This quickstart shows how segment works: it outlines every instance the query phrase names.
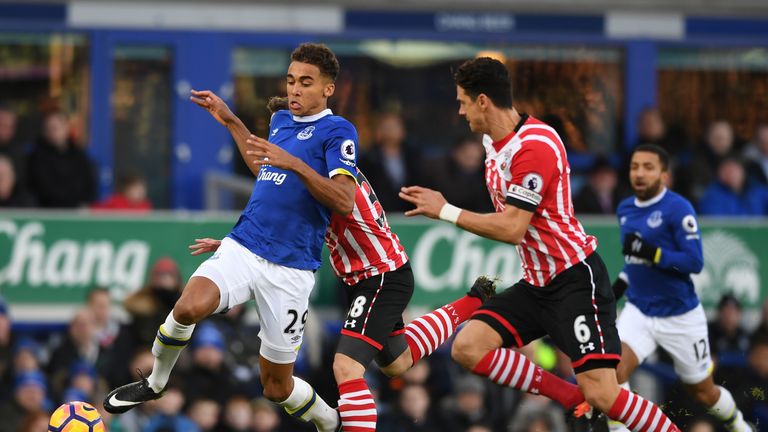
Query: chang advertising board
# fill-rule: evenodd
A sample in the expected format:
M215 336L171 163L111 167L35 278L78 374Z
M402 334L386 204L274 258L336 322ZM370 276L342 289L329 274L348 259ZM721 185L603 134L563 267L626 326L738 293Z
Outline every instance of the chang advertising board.
M232 225L232 221L169 216L128 218L86 215L81 213L61 214L36 213L5 215L0 216L0 294L12 304L40 305L73 304L81 303L89 289L96 286L109 288L115 300L119 300L144 285L153 262L162 256L170 256L177 261L184 276L189 276L203 259L189 256L187 246L193 239L202 235L223 236Z
M144 284L153 262L162 256L170 256L178 262L183 276L187 278L206 257L190 257L187 247L196 237L223 237L231 228L237 215L225 215L217 218L170 214L136 218L98 216L76 213L57 215L20 213L0 216L0 292L12 305L22 305L32 312L65 305L73 306L81 303L90 287L101 286L109 288L117 302ZM416 286L411 305L429 308L450 302L466 291L478 275L496 277L502 290L522 277L520 261L514 246L480 238L449 224L422 219L391 217L390 223L406 248L413 267ZM705 263L703 271L693 279L705 307L713 307L724 292L734 293L749 308L759 308L766 294L762 285L768 278L763 262L768 258L768 223L739 223L703 221L702 228ZM623 263L618 228L612 219L587 220L584 224L588 232L599 237L599 250L613 278L617 275ZM324 257L324 264L317 274L317 286L311 302L317 307L339 307L343 301L338 282Z
M45 287L61 290L91 285L111 287L118 298L121 292L141 286L147 269L150 251L150 243L140 240L128 240L121 242L115 242L108 239L91 239L87 240L63 237L54 239L46 235L46 224L35 221L17 223L11 220L0 220L0 233L10 240L9 253L0 269L0 284L5 290L12 291L24 287L30 294Z

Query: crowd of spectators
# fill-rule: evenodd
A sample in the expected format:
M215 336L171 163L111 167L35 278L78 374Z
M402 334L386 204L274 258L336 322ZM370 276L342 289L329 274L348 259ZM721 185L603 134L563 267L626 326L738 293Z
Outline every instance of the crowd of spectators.
M768 124L760 124L749 142L742 142L735 136L731 124L724 120L713 121L700 143L691 143L678 128L668 128L657 109L650 108L642 112L637 123L638 135L635 145L647 143L660 145L670 153L672 162L670 188L688 198L702 215L721 216L768 216ZM491 211L484 182L484 154L480 137L468 136L459 138L444 156L427 157L424 150L409 142L403 120L396 113L386 113L378 121L374 140L361 157L359 165L374 187L385 211L396 212L407 210L407 204L399 200L396 193L400 186L408 184L419 184L441 191L450 202L461 207L477 211ZM584 165L584 154L570 148L569 157L579 158L578 168L574 165L572 175L574 208L577 214L614 214L618 203L632 194L628 179L629 152L621 148L613 157L604 155L586 158L591 162ZM559 123L554 121L553 126L557 129Z
M701 215L739 217L768 215L768 179L765 175L768 158L768 124L762 124L757 127L753 136L742 140L736 136L730 123L725 120L716 120L709 125L703 138L698 142L690 142L678 128L667 128L657 108L648 108L640 116L637 144L648 143L660 145L670 153L672 163L670 188L689 199ZM621 169L621 180L626 186L627 157Z
M102 211L111 210L145 211L153 208L147 197L146 182L142 177L128 173L119 175L115 194L100 202L97 195L97 168L83 147L71 137L71 129L68 117L63 112L53 111L44 116L37 141L31 144L21 142L17 138L17 115L11 110L0 105L0 208L84 208L91 207Z
M152 203L148 200L146 179L134 173L119 173L116 177L114 194L97 201L96 167L80 144L72 140L67 116L60 112L52 112L44 117L39 139L32 145L20 143L16 138L16 115L0 105L0 207L82 208L88 207L96 211L123 211L144 212L152 209ZM633 144L653 143L669 151L672 163L670 187L690 200L701 215L722 216L768 216L768 123L760 124L752 137L737 138L730 123L724 120L712 121L700 141L689 140L679 127L668 127L657 108L647 108L637 119L638 136ZM479 136L460 136L442 151L423 148L409 141L406 122L397 111L377 114L370 142L361 143L363 150L359 158L359 165L373 186L383 208L390 213L406 211L409 205L398 197L399 188L406 185L423 185L441 191L449 201L461 207L480 212L492 210L484 182L484 150ZM628 179L629 150L621 148L614 154L590 155L571 147L566 139L570 157L579 159L572 172L574 206L577 214L614 214L618 201L631 195ZM562 126L556 118L548 116L555 129Z
M151 370L153 359L150 348L158 327L179 297L183 281L177 264L167 257L154 262L146 285L125 299L120 308L125 314L117 314L108 290L94 287L65 328L54 331L12 325L7 305L0 300L0 419L0 432L33 432L46 430L48 415L62 402L77 400L88 401L98 408L111 432L208 431L268 432L313 431L314 426L297 422L261 396L258 363L258 325L242 306L204 321L195 329L190 345L183 353L163 397L116 417L101 410L101 401L108 390L147 375ZM462 370L450 357L450 342L400 377L389 379L372 367L366 375L379 408L379 432L565 432L565 412L550 400L502 387ZM768 386L768 300L758 326L745 330L740 303L734 296L723 296L710 327L710 347L718 365L715 379L730 388L748 420L762 424L768 420L768 404L764 399ZM332 319L325 322L310 321L308 338L296 364L296 373L311 382L322 396L331 403L339 397L330 371L340 323ZM721 430L686 394L671 373L659 373L661 390L658 395L673 419L692 432ZM567 359L544 339L524 347L523 352L545 368L565 378L574 380ZM670 369L662 355L654 369Z

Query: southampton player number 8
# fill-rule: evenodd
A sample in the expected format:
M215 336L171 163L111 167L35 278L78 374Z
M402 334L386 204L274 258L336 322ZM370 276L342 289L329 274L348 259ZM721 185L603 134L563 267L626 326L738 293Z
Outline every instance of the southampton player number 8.
M363 307L367 299L363 296L358 296L353 303L349 313L351 318L355 318L360 316L363 312Z

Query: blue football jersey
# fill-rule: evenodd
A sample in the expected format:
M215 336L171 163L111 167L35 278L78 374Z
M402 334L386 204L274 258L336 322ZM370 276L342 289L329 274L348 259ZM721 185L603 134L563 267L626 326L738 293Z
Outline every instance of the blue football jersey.
M276 264L299 269L314 270L321 265L321 252L330 218L330 210L316 200L295 173L266 165L259 170L249 202L229 236L256 254ZM328 109L316 115L303 117L293 116L288 110L278 111L272 117L268 141L279 146L306 163L321 175L332 177L338 174L352 175L355 171L358 146L357 132L352 124L343 118L335 115Z
M633 197L626 199L619 204L617 211L620 227L622 242L627 234L636 233L646 242L662 250L659 263L655 265L643 259L625 256L625 264L621 276L629 285L626 294L628 300L647 316L663 317L683 314L700 304L690 275L701 271L703 266L703 257L701 240L695 212L691 204L684 198L676 193L665 189L660 195L648 201L640 201Z

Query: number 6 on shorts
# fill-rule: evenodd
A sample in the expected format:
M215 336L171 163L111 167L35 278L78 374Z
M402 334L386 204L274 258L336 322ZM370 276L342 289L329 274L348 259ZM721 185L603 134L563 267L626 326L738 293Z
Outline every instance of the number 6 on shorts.
M589 328L586 323L586 315L579 315L574 321L574 333L577 341L581 343L585 343L589 341L591 337L591 332Z

